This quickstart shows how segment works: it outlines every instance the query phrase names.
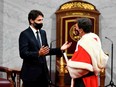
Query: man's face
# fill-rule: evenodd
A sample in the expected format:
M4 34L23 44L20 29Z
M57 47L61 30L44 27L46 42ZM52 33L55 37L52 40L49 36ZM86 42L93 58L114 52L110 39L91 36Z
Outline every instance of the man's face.
M39 23L43 23L43 17L42 16L38 16L34 21L34 22Z
M43 18L40 14L35 20L30 19L32 20L30 20L31 24L36 23L43 23Z
M74 25L73 34L76 36L80 35L79 34L79 32L77 28L78 27L77 24Z
M31 24L31 26L37 30L42 28L43 24L43 18L40 14L35 20L30 19L32 20L30 20Z
M76 32L77 30L80 37L82 36L82 34L83 30L81 29L79 29L78 24L77 22L75 25Z
M78 32L79 30L79 28L77 22L75 25L75 28Z

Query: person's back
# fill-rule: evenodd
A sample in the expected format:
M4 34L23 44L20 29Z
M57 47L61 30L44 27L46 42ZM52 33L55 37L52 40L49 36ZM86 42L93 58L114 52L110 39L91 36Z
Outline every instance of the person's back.
M86 18L80 18L79 20L78 18L76 25L76 29L79 33L79 35L81 38L77 43L77 45L74 53L71 59L72 60L69 60L67 64L69 72L72 78L72 87L98 87L98 74L100 71L100 69L104 68L107 62L108 58L108 57L103 51L101 47L101 42L99 38L96 34L92 33L91 34L92 23L90 19Z

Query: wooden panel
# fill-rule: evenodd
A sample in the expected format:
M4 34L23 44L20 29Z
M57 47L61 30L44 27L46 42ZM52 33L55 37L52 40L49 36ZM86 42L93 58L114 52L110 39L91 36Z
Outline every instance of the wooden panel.
M91 33L92 32L93 32L99 35L99 17L100 13L99 12L94 5L88 2L80 0L74 0L67 2L61 5L59 8L56 12L56 37L57 39L60 38L60 40L56 41L56 46L59 47L65 42L67 41L72 42L72 46L67 50L66 51L68 58L71 58L74 52L76 45L76 44L78 40L77 36L75 36L73 32L75 21L76 18L87 17L92 20L93 25ZM56 61L56 69L57 67L56 72L57 72L56 75L57 78L56 82L58 86L59 84L59 87L66 87L70 85L70 77L68 73L68 72L65 67L66 65L64 60L61 56L61 58L57 58ZM67 79L67 83L66 81Z
M79 37L78 36L74 36L73 31L75 27L74 26L76 17L77 18L81 18L81 17L77 15L78 16L72 16L74 15L69 16L61 17L61 24L62 22L61 26L62 24L60 34L62 38L61 37L60 44L61 45L67 41L72 42L72 44L70 48L69 49L68 48L66 52L68 57L69 58L70 58L74 52L77 42L79 39L75 37ZM93 17L87 17L91 19L93 24L92 31L92 32L96 32L95 28L94 24L95 26L95 21L97 20Z

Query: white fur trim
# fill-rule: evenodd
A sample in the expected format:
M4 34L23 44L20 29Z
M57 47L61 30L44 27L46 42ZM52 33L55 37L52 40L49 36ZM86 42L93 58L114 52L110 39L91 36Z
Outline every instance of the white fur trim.
M90 34L85 34L80 40L78 45L79 45L85 49L89 54L91 57L93 68L93 69L96 75L97 74L98 74L100 70L100 69L105 67L108 59L108 57L103 51L101 47L101 43L99 38L96 34L92 33L88 33ZM93 38L97 38L97 42L95 39Z
M93 71L93 66L92 65L88 63L80 62L70 60L67 62L67 66L71 67L72 68L76 68L85 69L91 71Z
M72 78L78 78L82 77L82 76L87 74L89 71L93 71L92 65L90 64L81 62L77 62L69 60L67 63L67 67L70 75Z
M87 74L89 71L82 69L78 68L80 69L77 68L67 67L70 75L72 79L73 78L78 78L82 77L82 76Z

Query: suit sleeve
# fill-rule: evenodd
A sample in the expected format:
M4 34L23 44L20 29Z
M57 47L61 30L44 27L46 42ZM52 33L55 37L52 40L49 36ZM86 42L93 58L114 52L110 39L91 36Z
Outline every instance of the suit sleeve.
M50 50L49 54L52 55L58 55L56 56L61 57L63 55L61 50L59 49L61 48L54 48L50 49Z

